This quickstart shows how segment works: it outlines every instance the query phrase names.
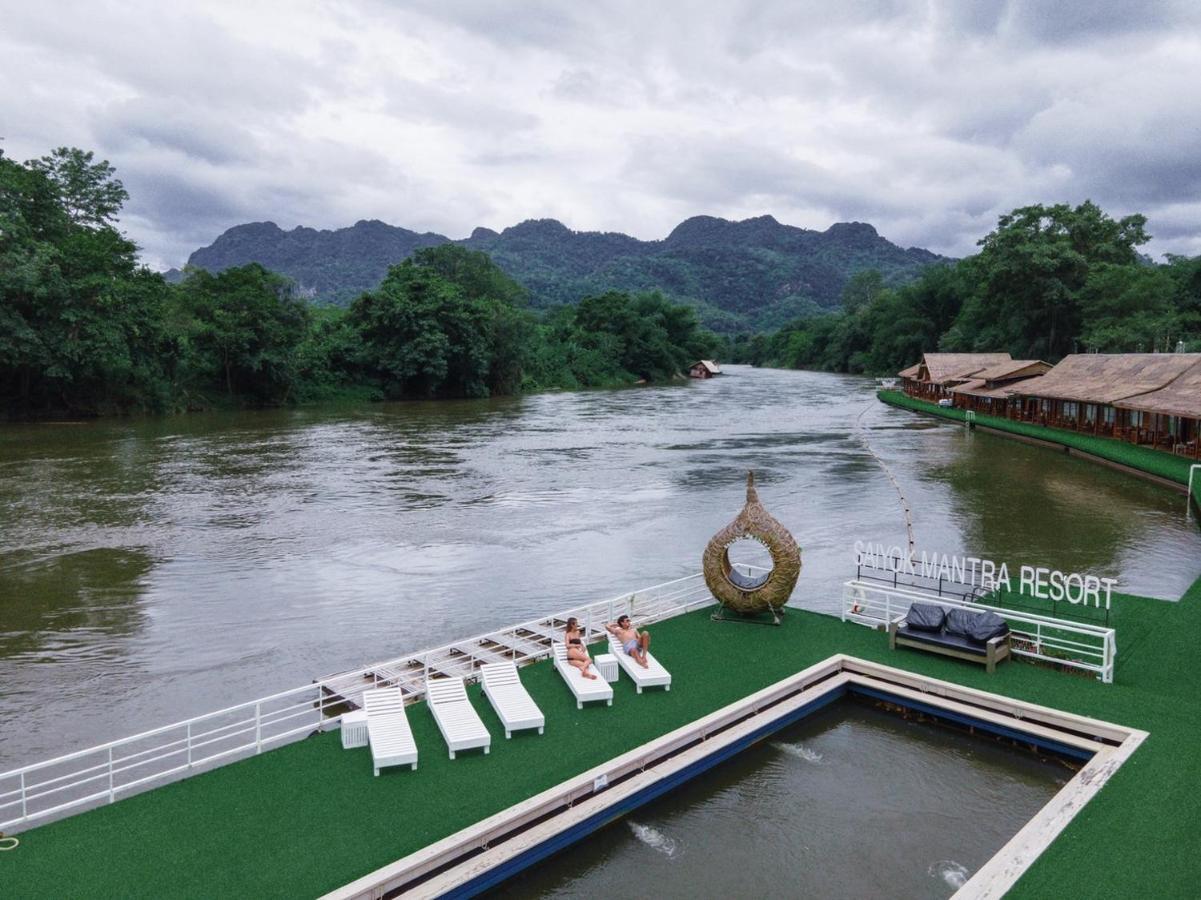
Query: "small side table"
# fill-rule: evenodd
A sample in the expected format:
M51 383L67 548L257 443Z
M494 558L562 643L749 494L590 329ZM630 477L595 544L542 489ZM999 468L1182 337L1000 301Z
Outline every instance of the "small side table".
M613 654L601 654L596 656L594 661L601 676L605 681L611 683L617 681L618 677L618 660Z
M355 711L341 715L341 739L343 749L349 749L367 746L369 741L367 725L367 716L365 711Z

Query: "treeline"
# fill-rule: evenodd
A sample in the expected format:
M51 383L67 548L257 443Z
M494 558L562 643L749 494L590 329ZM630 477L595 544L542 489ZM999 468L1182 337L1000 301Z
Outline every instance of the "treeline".
M219 272L192 271L176 286L137 263L137 248L113 224L128 195L109 164L79 150L64 148L23 165L0 155L0 414L11 416L83 415L206 408L215 404L274 405L351 393L382 398L483 397L534 389L608 386L673 378L694 358L712 355L719 339L700 328L694 312L657 294L605 293L539 316L526 309L526 292L482 254L452 244L429 248L391 269L382 283L344 309L313 306L298 296L289 280L253 264Z
M1201 258L1171 258L1164 264L1153 264L1136 250L1149 240L1141 214L1115 220L1090 201L1073 208L1068 205L1023 207L999 218L998 227L979 242L980 252L953 264L930 266L914 282L886 289L878 272L860 272L846 284L842 312L799 319L771 334L740 337L730 351L736 360L765 365L870 374L892 374L918 360L923 352L1009 351L1015 358L1038 358L1053 362L1072 352L1168 352L1183 343L1186 349L1201 350Z

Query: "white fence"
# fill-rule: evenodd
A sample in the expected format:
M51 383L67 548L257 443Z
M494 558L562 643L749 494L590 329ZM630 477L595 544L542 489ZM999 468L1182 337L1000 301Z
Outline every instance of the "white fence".
M569 617L577 617L591 638L602 634L602 624L625 612L639 625L666 618L714 603L700 573L503 629L401 657L128 737L0 774L0 830L19 830L34 822L105 803L274 748L339 724L345 707L344 686L356 677L363 682L361 688L400 685L410 700L424 692L424 677L432 673L473 677L481 664L496 658L496 651L476 657L470 650L486 641L511 637L512 657L522 664L550 655L548 628Z
M931 603L943 606L993 612L1004 619L1011 626L1011 654L1096 673L1104 683L1112 683L1116 653L1115 629L1111 628L1023 612L914 591L853 580L844 584L841 619L876 627L885 627L896 618L907 613L913 602Z

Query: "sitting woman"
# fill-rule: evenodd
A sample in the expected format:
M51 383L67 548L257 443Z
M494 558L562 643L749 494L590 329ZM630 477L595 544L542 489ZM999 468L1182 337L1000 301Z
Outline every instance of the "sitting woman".
M589 671L592 663L579 628L578 620L573 617L568 619L565 632L565 643L567 650L567 660L569 664L579 669L583 677L589 679L597 679L597 675Z

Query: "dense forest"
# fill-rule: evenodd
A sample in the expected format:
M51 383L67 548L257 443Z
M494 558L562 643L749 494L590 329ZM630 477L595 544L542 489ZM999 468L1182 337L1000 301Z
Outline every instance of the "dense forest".
M1080 205L1028 206L1001 217L996 229L979 241L980 252L959 262L927 267L915 281L889 288L877 272L858 272L844 288L842 309L836 313L800 318L773 333L740 337L731 348L732 357L753 364L871 374L893 374L929 351L1008 351L1016 358L1039 358L1053 363L1072 352L1168 352L1180 347L1201 352L1201 258L1169 258L1165 264L1154 264L1136 250L1149 239L1141 214L1115 220L1090 201Z
M380 398L483 397L532 389L606 386L671 379L695 357L714 355L719 340L699 327L695 312L656 293L603 292L541 315L527 309L527 292L481 252L446 243L424 248L389 269L379 286L361 294L346 308L310 305L289 279L254 263L215 273L192 269L175 285L137 263L137 248L113 224L128 196L111 166L78 149L62 148L23 165L0 155L0 416L35 417L197 409L218 405L272 405L348 394Z
M128 194L109 164L77 149L62 148L23 165L0 155L0 417L37 417L199 409L220 405L272 405L342 396L389 399L507 395L529 390L607 386L672 379L695 358L710 357L756 364L875 374L892 374L929 351L1007 350L1016 357L1056 361L1067 353L1201 350L1201 257L1154 264L1137 250L1148 241L1144 216L1113 219L1093 204L1024 207L1002 217L971 258L926 265L911 282L896 284L877 269L862 269L845 280L839 312L814 308L774 332L720 337L700 327L695 307L664 296L650 280L643 291L617 291L605 285L544 309L531 307L528 290L483 252L445 239L409 248L407 257L389 267L379 283L344 306L313 303L292 279L254 262L220 269L189 268L173 283L137 263L137 249L114 225ZM774 223L690 219L688 245L717 251L753 226L755 242L798 240ZM875 243L860 227L849 239Z
M662 291L672 300L695 307L704 326L728 334L779 327L798 316L836 308L848 279L856 272L875 268L889 285L903 285L927 266L945 259L920 248L899 248L866 223L838 223L823 232L793 227L766 215L737 222L699 215L679 223L664 240L644 241L624 234L573 231L554 219L530 220L497 232L480 227L456 245L486 252L501 269L527 289L531 307L540 309L577 302L579 298L614 290L629 292ZM235 226L189 257L190 266L216 272L254 262L292 278L304 293L320 302L343 306L380 283L390 267L421 249L453 242L445 236L408 230L377 221L361 221L350 227L330 231L301 227L285 231L269 221Z

